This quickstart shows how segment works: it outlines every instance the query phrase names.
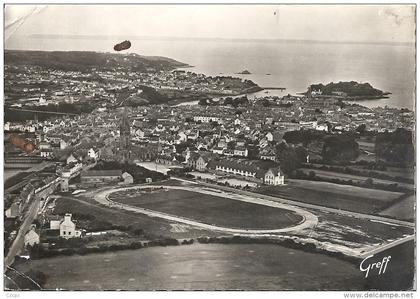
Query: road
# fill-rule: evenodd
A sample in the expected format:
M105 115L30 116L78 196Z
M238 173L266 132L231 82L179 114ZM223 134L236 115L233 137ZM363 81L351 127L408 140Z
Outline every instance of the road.
M20 188L28 183L28 180L36 177L36 174L32 173L24 178L18 183L10 187L5 190L5 193L9 193L14 191L15 190ZM41 171L46 168L54 164L53 162L45 161L42 162L32 167L21 172L29 172L27 173L33 172L37 172Z
M24 237L28 230L31 224L36 217L38 212L40 200L36 197L29 207L24 220L21 225L16 237L9 249L7 256L5 258L4 263L5 271L7 266L11 266L13 264L15 256L20 253L24 245Z
M28 109L14 108L8 107L9 110L15 111L30 112L44 114L64 115L69 115L76 116L79 114L71 113L62 112L46 111L38 110Z
M415 236L413 235L409 236L396 240L390 243L384 244L373 249L369 251L361 253L361 257L364 258L368 257L368 256L377 254L388 249L398 245L404 243L408 241L415 240Z
M94 199L101 204L111 207L118 208L133 212L144 214L151 217L156 217L205 229L210 230L236 234L266 234L292 232L311 228L317 225L319 219L313 214L304 210L279 203L273 202L269 202L263 199L259 199L243 196L233 196L230 194L217 192L207 189L201 189L184 186L164 186L164 188L171 189L184 190L197 193L208 194L215 196L262 205L289 210L303 217L303 221L297 225L285 228L277 229L255 230L257 229L235 229L208 224L185 218L160 212L143 208L128 205L114 202L109 199L108 195L114 192L135 189L155 188L157 189L163 187L159 185L144 185L140 186L126 187L101 191L93 197Z

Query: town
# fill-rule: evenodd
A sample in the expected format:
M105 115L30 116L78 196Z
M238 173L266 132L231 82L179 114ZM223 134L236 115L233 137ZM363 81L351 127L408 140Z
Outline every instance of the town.
M246 235L254 229L256 233L278 232L271 225L286 227L307 219L301 233L293 232L301 244L311 243L326 251L359 258L366 248L375 244L412 235L414 192L414 149L412 139L415 117L413 111L388 107L368 108L333 95L325 96L314 91L304 95L266 96L252 96L262 89L250 80L228 77L211 77L186 71L181 63L163 67L155 61L146 68L127 71L121 66L111 70L95 65L91 70L65 70L57 66L10 63L5 60L5 240L6 266L55 255L77 254L176 243L187 244L207 231L207 237L221 237L214 231L240 232ZM241 231L238 227L246 222L221 224L222 219L198 210L190 211L180 206L168 211L164 205L156 212L142 210L129 200L138 194L166 197L157 187L168 189L174 188L173 197L179 192L199 192L194 184L202 184L213 197L217 197L216 189L229 194L237 192L243 202L252 202L260 197L272 201L277 198L282 204L277 207L287 211L287 203L312 211L292 210L281 223L251 225L255 219L246 223L251 227ZM351 239L349 226L355 221L346 212L356 213L372 231L381 231L388 223L399 224L399 228L382 235L375 232L372 240L365 234L359 244ZM111 216L117 208L118 217L123 218L134 211L162 219L161 228L150 224L146 215L139 216L142 221L130 225ZM347 223L337 230L325 224L316 226L320 218L332 222L321 208L327 207L344 218L333 223ZM9 141L13 136L18 136L35 145L35 150L28 152ZM180 214L176 225L169 221L178 208ZM46 278L37 271L32 278L40 283ZM121 62L134 58L129 55L119 55ZM367 222L368 217L378 217L378 222ZM332 246L323 244L333 235ZM342 197L343 186L351 189Z

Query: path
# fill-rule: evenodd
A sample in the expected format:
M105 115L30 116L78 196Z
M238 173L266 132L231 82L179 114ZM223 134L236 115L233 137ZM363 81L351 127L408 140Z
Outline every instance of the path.
M4 260L4 268L12 265L15 257L20 251L23 247L24 243L24 236L29 231L29 227L36 217L38 212L40 200L38 198L33 200L32 204L30 205L25 219L21 225L17 235L9 249L8 253Z

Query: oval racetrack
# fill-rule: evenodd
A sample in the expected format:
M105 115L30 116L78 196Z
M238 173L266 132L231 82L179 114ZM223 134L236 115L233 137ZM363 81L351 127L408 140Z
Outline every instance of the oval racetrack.
M102 204L113 208L117 208L136 213L140 213L152 217L156 217L170 221L189 225L204 229L235 234L258 234L256 235L298 231L314 227L318 222L317 217L313 214L300 208L293 206L258 198L254 198L244 195L229 193L209 188L197 188L190 186L142 185L144 186L136 186L111 189L102 191L95 195L95 200ZM161 188L177 191L181 190L196 193L200 193L204 195L222 198L274 208L281 209L300 216L302 220L295 225L291 225L286 227L265 229L252 229L236 227L234 228L201 222L200 220L188 218L186 217L142 207L121 203L110 199L111 194L118 192L130 191L146 189L163 189Z

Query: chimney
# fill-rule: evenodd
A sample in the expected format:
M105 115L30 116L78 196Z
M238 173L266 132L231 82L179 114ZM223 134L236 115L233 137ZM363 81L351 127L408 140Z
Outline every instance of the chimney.
M67 221L71 221L72 214L68 213L66 214L65 215L64 220Z

